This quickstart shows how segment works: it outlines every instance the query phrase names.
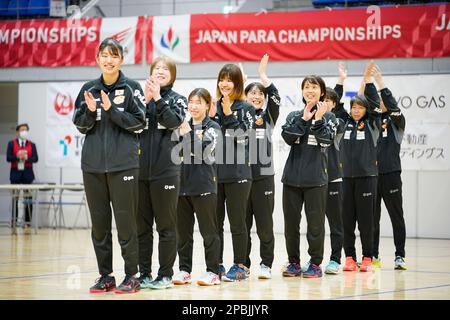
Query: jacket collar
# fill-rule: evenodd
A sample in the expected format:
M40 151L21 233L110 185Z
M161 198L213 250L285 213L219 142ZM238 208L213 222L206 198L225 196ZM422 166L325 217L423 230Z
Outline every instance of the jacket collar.
M117 81L113 84L108 86L104 83L103 76L102 74L98 79L95 80L95 85L96 89L100 90L109 91L125 86L126 80L126 78L122 72L122 71L119 70L119 77Z
M173 84L170 84L166 86L160 88L160 93L161 97L163 97L167 95L172 90Z

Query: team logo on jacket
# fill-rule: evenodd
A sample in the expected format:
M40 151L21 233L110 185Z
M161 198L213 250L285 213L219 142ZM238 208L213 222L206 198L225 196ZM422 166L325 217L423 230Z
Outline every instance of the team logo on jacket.
M256 125L260 126L264 124L264 119L262 117L258 117L255 122Z
M365 124L362 120L361 122L359 122L358 126L358 130L363 130L365 128Z
M124 89L116 89L115 92L115 96L125 95L124 94Z
M116 96L113 101L116 104L122 104L124 101L125 100L125 96L123 95L119 96Z
M387 119L384 119L382 124L382 128L385 129L389 128L388 127L388 123Z

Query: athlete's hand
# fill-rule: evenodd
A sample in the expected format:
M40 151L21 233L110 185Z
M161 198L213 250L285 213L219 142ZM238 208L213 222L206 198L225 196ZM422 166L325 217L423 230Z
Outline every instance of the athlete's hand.
M183 136L190 132L192 130L188 122L184 121L180 126L179 129L180 127L180 135Z
M153 97L153 93L151 89L151 81L149 77L148 79L146 79L144 90L144 94L146 103L147 104L150 102Z
M270 81L267 75L267 67L269 59L269 55L268 54L264 54L260 62L258 70L259 77L264 87L268 87L270 85Z
M155 102L161 99L160 90L160 85L156 78L156 76L152 76L149 84L149 88L152 94L153 98L153 99Z
M338 68L339 76L337 84L343 85L344 80L347 78L347 70L346 70L344 62L339 62L338 64Z
M101 98L102 102L101 105L105 111L107 111L109 110L111 106L111 102L107 94L102 90L101 91Z
M315 120L321 120L323 116L327 111L328 107L327 103L323 101L319 101L317 104L317 110L315 114Z
M313 108L315 104L316 106L316 102L315 100L311 100L306 106L303 112L303 117L302 117L305 121L309 121L313 117L317 110L311 111L312 107Z
M215 99L213 99L208 115L212 118L216 116L217 110L217 100Z
M84 91L84 97L86 104L88 108L91 112L95 112L96 110L96 102L91 92Z
M231 107L231 101L229 96L227 95L222 97L222 108L224 115L226 115L227 116L232 114Z
M364 81L365 83L369 83L372 82L372 77L374 73L374 70L375 64L373 60L371 60L366 66L363 76L364 77Z

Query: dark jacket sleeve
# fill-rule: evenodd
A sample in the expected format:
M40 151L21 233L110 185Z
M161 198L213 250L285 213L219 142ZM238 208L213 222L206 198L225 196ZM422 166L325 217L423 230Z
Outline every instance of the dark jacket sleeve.
M381 97L383 102L385 106L388 110L389 115L393 122L396 127L401 130L404 130L405 128L406 123L404 115L398 107L397 102L393 96L391 91L387 88L383 88L381 91Z
M84 99L84 92L86 86L83 86L79 93L75 102L75 106L73 115L72 120L75 125L80 133L85 134L94 127L96 120L96 115L97 115L96 111L93 112L89 110L86 103Z
M28 162L34 163L38 162L38 155L36 146L33 142L32 145L32 156L25 161Z
M159 123L168 129L172 129L173 130L179 127L182 123L184 121L185 111L187 107L187 101L185 97L181 96L177 96L175 97L171 97L169 104L166 103L163 98L162 98L155 102L156 114L158 123Z
M346 122L351 118L349 114L345 109L344 107L344 103L338 103L338 105L334 108L333 113L335 114L336 118L341 119L345 122Z
M255 111L254 107L246 103L242 110L244 113L243 117L243 121L239 121L237 117L233 113L229 115L222 115L223 126L227 130L233 130L233 137L238 138L248 136L249 132L254 128L255 120Z
M333 143L336 133L336 128L338 124L334 115L330 112L326 112L323 117L323 118L319 120L313 121L313 125L311 127L311 132L315 137L317 141L321 147L329 147Z
M343 94L343 85L339 84L336 84L334 88L334 90L338 96L338 100L339 102L342 98Z
M378 94L377 90L374 84L372 83L366 83L364 92L364 96L365 96L369 104L367 112L368 112L369 120L372 127L375 128L381 129L381 116L382 112L380 108L380 98Z
M11 162L16 161L18 160L17 156L13 154L13 141L9 141L7 147L7 162Z
M272 82L269 87L266 88L268 96L268 100L267 104L266 113L268 117L269 122L272 126L276 126L275 125L279 116L280 102L280 97L277 89Z
M246 132L250 129L254 129L255 116L255 112L254 107L253 107L249 105L245 105L243 109L244 115L243 119L244 118L242 122L241 123L233 113L229 115L223 115L222 118L225 129L231 129L236 130L240 129L244 132Z
M302 117L302 112L294 111L289 113L286 119L286 123L282 127L282 132L281 134L285 142L289 145L294 145L295 141L305 135L307 126L307 122Z
M118 106L111 100L111 106L107 113L109 113L111 120L118 126L128 131L133 132L145 128L145 100L143 92L141 88L137 86L133 88L127 86L127 88L130 92L131 98L128 103L124 111L119 111Z

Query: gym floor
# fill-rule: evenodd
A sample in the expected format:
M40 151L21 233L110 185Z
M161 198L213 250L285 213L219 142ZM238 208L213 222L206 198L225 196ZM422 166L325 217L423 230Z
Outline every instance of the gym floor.
M211 300L256 299L266 300L353 299L394 300L417 299L450 299L450 240L422 239L406 239L406 259L408 270L404 271L394 270L394 247L392 238L381 238L380 243L380 251L382 262L382 268L369 273L351 272L342 272L337 275L325 275L320 279L286 278L281 277L281 270L287 259L283 234L276 234L275 257L271 280L258 280L259 244L256 233L252 235L253 242L251 276L246 282L226 283L213 287L200 287L195 283L205 270L202 240L198 232L194 233L193 284L159 291L146 289L132 295L119 295L114 293L90 294L88 290L98 276L96 261L89 230L42 229L36 234L31 230L18 229L18 235L10 235L10 228L0 228L0 299L102 299ZM117 239L117 234L113 230L114 252L114 272L117 283L123 280L123 264ZM228 232L225 236L225 247L224 260L227 270L231 265L232 259L231 236ZM301 255L305 263L307 259L307 245L305 235L301 235ZM158 266L156 240L154 242L153 277L155 277ZM326 236L324 266L328 262L330 242ZM178 272L177 260L173 271ZM361 247L357 238L357 248Z

